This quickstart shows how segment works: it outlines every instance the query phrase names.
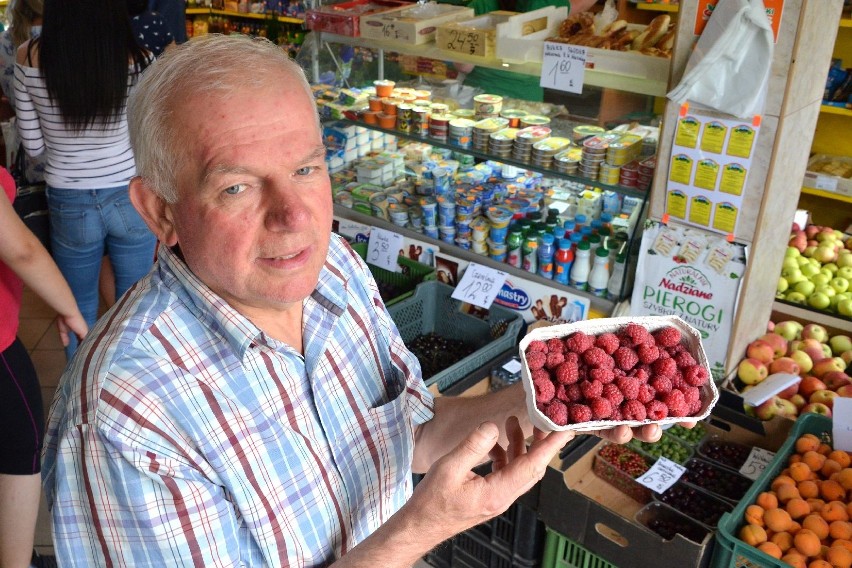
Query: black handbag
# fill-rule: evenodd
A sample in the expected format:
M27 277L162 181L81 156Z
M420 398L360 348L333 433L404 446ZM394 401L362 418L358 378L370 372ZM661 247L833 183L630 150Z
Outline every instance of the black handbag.
M19 146L14 162L10 171L16 183L17 189L16 196L13 207L25 224L36 236L45 248L50 252L50 221L46 190L46 184L42 182L30 182L26 175L26 165L23 146Z

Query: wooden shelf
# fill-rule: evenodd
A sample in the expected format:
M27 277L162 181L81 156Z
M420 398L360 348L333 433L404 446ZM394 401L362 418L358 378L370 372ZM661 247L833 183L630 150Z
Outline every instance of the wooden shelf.
M820 111L821 113L838 115L843 116L852 117L852 109L846 109L848 108L822 104Z
M270 18L267 14L255 13L246 13L206 8L186 8L186 15L219 15L231 17L260 20L265 20ZM286 16L278 16L277 20L284 23L303 24L303 19Z
M802 193L810 195L818 196L824 198L852 204L852 196L848 196L836 193L808 187L802 187Z
M845 18L841 18L839 25L842 28L852 28L852 17L843 17Z
M647 2L640 1L636 3L635 7L640 10L653 11L676 13L679 11L679 4L673 3Z
M852 319L843 316L838 314L834 315L825 312L813 310L809 307L776 300L773 305L773 320L777 323L781 321L780 317L787 319L793 319L805 323L816 323L825 326L831 330L848 331L852 323Z

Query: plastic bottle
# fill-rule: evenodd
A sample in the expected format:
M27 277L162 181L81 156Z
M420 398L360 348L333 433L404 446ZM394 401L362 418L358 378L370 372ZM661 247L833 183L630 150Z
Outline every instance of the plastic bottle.
M523 255L522 260L522 268L528 272L537 273L537 260L538 238L536 234L531 234L524 238L524 242L522 248Z
M575 221L571 220L566 220L563 225L563 227L565 230L566 234L570 236L576 229Z
M582 241L576 244L575 258L570 271L570 285L580 290L586 290L588 285L588 280L591 267L590 254L590 247L588 242Z
M588 278L588 291L598 297L605 297L607 293L607 288L610 277L610 273L608 263L609 253L607 249L603 247L599 247L595 252L594 263Z
M601 246L601 237L596 234L592 234L588 236L587 240L590 246L590 255L594 255L599 247Z
M554 257L554 280L559 283L567 286L569 282L569 275L574 258L571 240L563 238L558 241L558 247Z
M617 301L621 299L621 290L625 275L625 269L627 254L627 247L623 246L617 256L612 271L607 287L607 298L613 301Z
M569 238L572 245L572 248L576 255L577 245L583 241L583 235L578 232L573 232Z
M552 234L545 234L539 238L538 257L538 274L544 278L553 279L554 265L554 238Z
M587 217L586 216L582 214L578 214L577 216L576 214L574 221L575 221L575 225L577 230L582 230L582 228L586 226L587 221Z
M507 253L506 262L511 265L518 268L522 267L522 248L524 237L522 232L519 227L515 227L508 233L507 240Z

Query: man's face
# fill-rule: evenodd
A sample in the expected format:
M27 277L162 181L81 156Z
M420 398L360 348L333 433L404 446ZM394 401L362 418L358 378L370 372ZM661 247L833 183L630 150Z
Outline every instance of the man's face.
M187 159L176 173L178 202L167 206L166 215L172 215L174 241L167 245L178 244L188 267L209 287L247 317L292 308L313 292L326 257L331 230L332 206L330 183L325 163L325 152L316 118L314 103L296 80L279 72L269 74L269 87L239 92L234 96L202 95L188 100L176 114Z

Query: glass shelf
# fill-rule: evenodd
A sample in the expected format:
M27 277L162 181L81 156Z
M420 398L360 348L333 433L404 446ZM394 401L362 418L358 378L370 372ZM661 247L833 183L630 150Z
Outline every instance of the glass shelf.
M186 15L221 15L231 17L262 20L269 19L269 15L262 13L247 13L201 7L202 8L186 8ZM303 19L286 16L277 16L277 20L284 23L303 24Z
M394 129L387 129L360 121L344 118L335 120L379 131L413 141L420 142L470 155L481 160L491 160L523 169L538 172L548 177L563 179L589 186L613 191L622 195L639 198L643 200L647 199L647 191L615 185L609 185L593 180L563 173L553 169L544 168L510 158L501 158L471 149L467 149L430 137L424 137L402 132Z

